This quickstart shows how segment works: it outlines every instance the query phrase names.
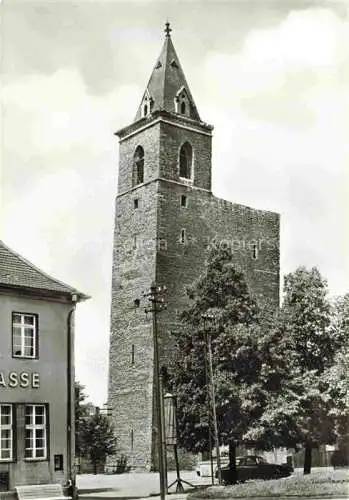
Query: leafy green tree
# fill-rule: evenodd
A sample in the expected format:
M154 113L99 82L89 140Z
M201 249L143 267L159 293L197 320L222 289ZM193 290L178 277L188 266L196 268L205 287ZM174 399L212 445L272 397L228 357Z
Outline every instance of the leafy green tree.
M278 359L278 364L269 366L275 368L280 382L280 390L267 398L267 404L260 421L259 436L268 437L276 444L296 448L301 445L305 450L304 471L305 475L311 471L312 448L319 444L333 441L333 423L328 402L323 397L324 388L323 379L324 372L332 367L337 352L341 345L341 337L331 323L331 306L328 296L327 284L316 268L309 270L302 267L285 277L284 288L284 300L275 330L276 335L274 348L277 356L273 358L273 362Z
M326 369L323 374L323 387L324 385L323 398L328 404L330 408L329 412L335 423L335 433L337 441L341 443L348 434L349 406L348 389L349 357L348 340L349 342L349 293L344 296L338 298L335 302L333 309L333 327L340 342L340 346L335 355L334 361L333 365Z
M82 439L83 430L87 419L89 415L89 404L86 402L87 396L85 393L85 387L79 382L75 380L75 398L74 402L75 408L75 452L77 457L81 456L83 444Z
M82 447L83 455L89 457L93 465L95 475L97 472L98 464L105 461L107 456L112 455L116 452L117 440L114 433L114 429L107 417L101 414L98 408L97 408L95 413L87 419L82 430Z
M281 311L281 316L285 338L289 340L289 351L292 356L292 365L301 367L302 372L313 370L318 374L323 372L325 368L332 366L335 354L341 345L341 335L331 326L331 305L328 295L327 282L321 275L317 268L307 269L300 266L296 271L286 276L284 282L284 299Z
M190 451L203 451L208 449L209 432L208 409L210 405L208 393L207 352L207 340L209 335L212 342L212 355L215 383L218 430L220 443L229 444L232 474L236 474L234 457L236 442L243 441L249 429L256 425L263 409L264 394L259 379L262 362L258 347L258 341L261 331L258 322L258 311L257 304L250 295L243 274L234 267L231 249L213 247L208 257L206 273L201 276L190 292L192 299L188 306L181 315L182 323L181 329L175 333L177 355L173 357L170 373L171 387L176 393L178 402L179 436L181 446Z

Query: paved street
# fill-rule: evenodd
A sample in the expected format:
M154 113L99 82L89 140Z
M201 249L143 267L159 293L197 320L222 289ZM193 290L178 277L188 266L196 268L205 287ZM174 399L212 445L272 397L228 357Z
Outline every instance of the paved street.
M159 500L159 473L131 472L131 473L116 475L95 475L89 474L77 476L77 485L79 489L81 499L90 500L108 500L143 499L151 497L154 500ZM192 486L183 483L186 494L175 494L175 485L170 489L170 493L167 498L173 500L184 500L189 492L193 487L206 486L211 484L210 478L199 478L194 471L181 471L181 479L191 483ZM169 485L176 479L176 475L173 471L168 473ZM305 499L297 496L297 500L313 500L308 497ZM302 474L302 469L296 469L295 474ZM286 500L279 497L277 500ZM321 500L318 496L315 500ZM317 468L312 469L315 472ZM325 471L326 467L321 469ZM269 500L275 500L270 497Z
M80 496L87 499L92 500L95 498L115 498L119 499L124 498L139 498L159 495L159 473L134 472L125 474L99 475L86 474L77 476L77 486L81 492ZM183 483L183 486L186 492L200 485L207 485L211 484L210 478L199 478L194 471L181 471L181 479L187 481L190 485ZM169 485L177 478L175 472L169 472L168 477ZM170 493L175 492L175 485L170 488ZM171 495L171 499L174 500L178 495ZM186 496L181 495L182 499Z

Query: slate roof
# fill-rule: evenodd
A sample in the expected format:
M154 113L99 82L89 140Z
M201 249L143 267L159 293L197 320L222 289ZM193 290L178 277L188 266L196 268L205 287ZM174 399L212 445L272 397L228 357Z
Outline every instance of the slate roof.
M35 266L30 262L18 254L8 247L0 240L0 286L12 288L21 288L37 290L37 291L61 294L77 295L79 301L88 299L89 297L70 286L50 276Z
M184 87L188 95L191 109L190 112L190 117L198 121L201 121L198 111L188 85L181 65L170 36L168 33L165 39L160 55L157 60L144 93L148 93L153 100L153 106L152 111L164 110L170 112L175 112L174 98L179 90ZM141 104L136 115L135 120L139 120L142 116L141 111Z

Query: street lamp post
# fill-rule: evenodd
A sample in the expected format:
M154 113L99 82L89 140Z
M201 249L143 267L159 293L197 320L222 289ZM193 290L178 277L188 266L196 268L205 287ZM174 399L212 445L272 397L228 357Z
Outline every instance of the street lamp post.
M178 427L177 416L177 401L175 395L170 393L166 393L164 397L165 417L165 431L166 445L173 446L174 455L176 468L176 479L168 487L168 489L176 484L176 493L184 493L184 488L182 482L190 486L194 486L192 484L180 478L180 474L178 454L177 441L177 431Z
M214 477L214 471L212 451L212 424L211 411L210 407L207 408L208 418L208 434L209 454L211 474L211 482L213 486L215 484ZM205 337L204 361L205 369L205 381L207 389L208 397L209 402L211 398L210 390L208 370L208 350L207 341Z
M165 496L167 487L166 466L166 461L164 445L163 408L162 386L162 382L160 370L159 355L158 333L157 328L157 313L164 309L166 306L164 300L161 296L166 291L166 287L160 287L153 283L152 283L149 291L145 295L151 303L151 307L144 310L147 313L152 312L153 332L154 367L154 380L156 404L156 416L157 438L160 484L160 496L161 500L165 500Z
M214 428L214 433L217 463L218 481L221 485L221 468L219 446L218 429L216 412L215 393L214 380L213 369L212 356L211 333L206 331L206 343L208 355L209 375L210 373L209 382L210 396L212 413ZM202 315L203 320L213 320L214 316L207 313Z

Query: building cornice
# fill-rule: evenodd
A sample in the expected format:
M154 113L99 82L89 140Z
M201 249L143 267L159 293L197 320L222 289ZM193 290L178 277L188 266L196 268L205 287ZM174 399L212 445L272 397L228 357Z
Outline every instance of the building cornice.
M129 189L117 194L115 198L119 198L127 194L131 193L152 183L159 182L164 182L181 186L190 189L205 192L212 194L212 191L207 189L196 186L192 184L189 184L183 183L173 180L160 177L158 177L133 187Z
M161 110L139 120L126 127L115 132L121 142L144 130L145 130L159 123L164 123L186 130L195 132L203 135L210 136L212 135L213 126L210 125L203 122L199 122L188 117L174 113L166 112Z

